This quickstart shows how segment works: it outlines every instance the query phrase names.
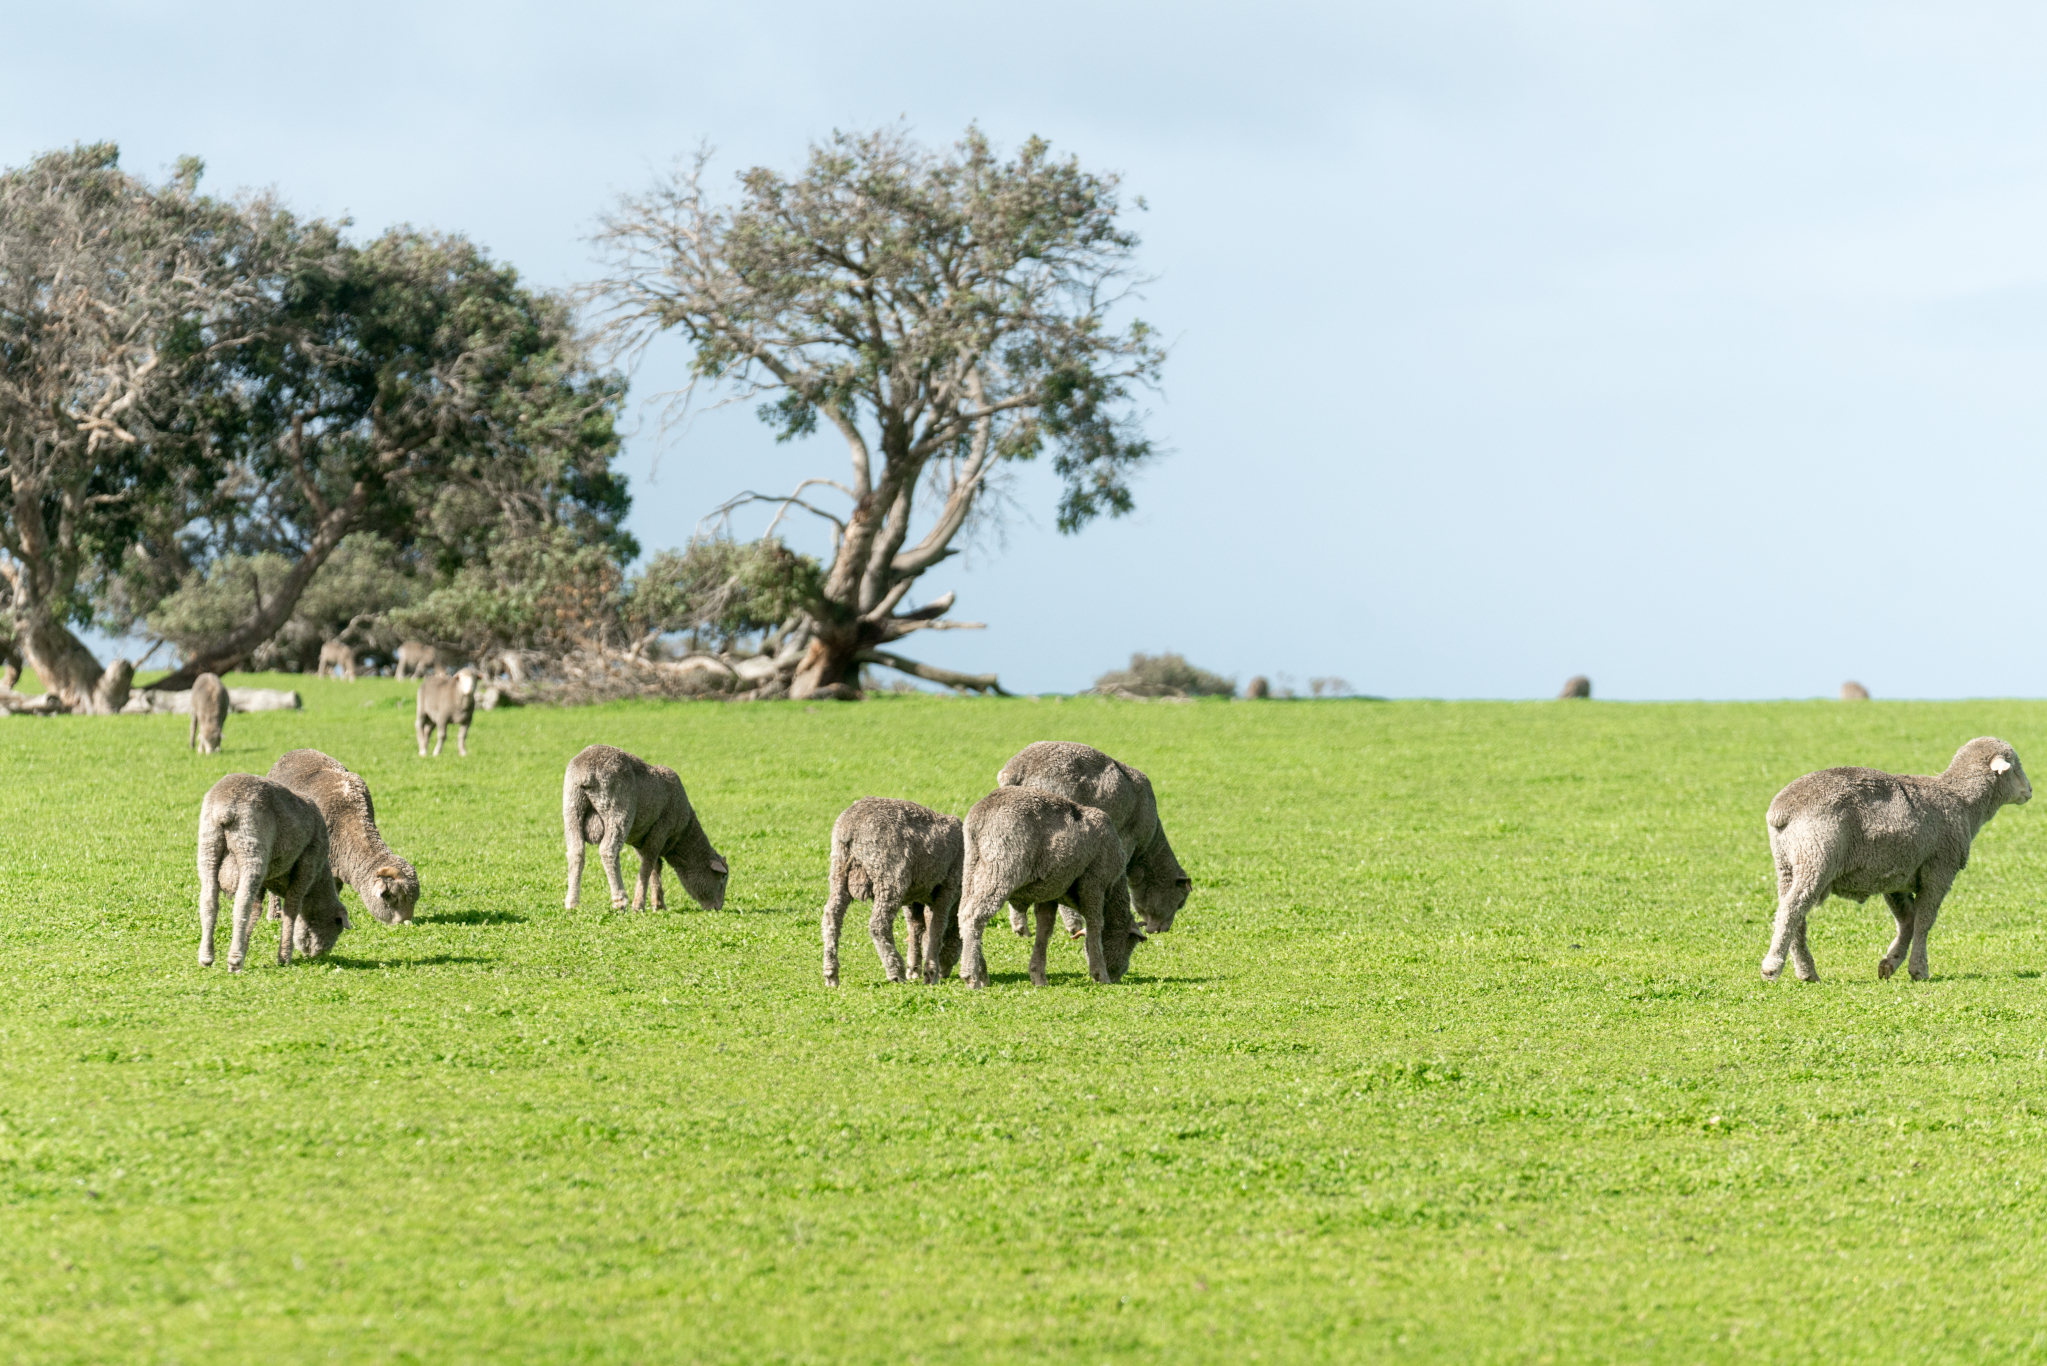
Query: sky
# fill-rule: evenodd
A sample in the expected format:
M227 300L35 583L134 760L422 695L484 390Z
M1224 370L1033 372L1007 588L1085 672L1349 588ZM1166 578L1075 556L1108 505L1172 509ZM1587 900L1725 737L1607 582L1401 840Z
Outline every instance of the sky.
M2047 696L2047 643L2034 610L2047 393L2047 9L2019 4L1735 3L1126 4L697 6L684 4L27 5L14 0L1 53L0 163L77 141L118 140L129 168L161 175L181 153L205 158L209 190L272 186L300 213L350 216L364 235L401 222L465 232L541 286L566 288L597 273L587 238L604 207L707 143L719 177L759 164L794 172L812 138L896 121L941 146L975 122L1005 148L1037 133L1144 197L1141 316L1172 342L1163 390L1143 404L1162 456L1139 474L1135 514L1058 535L1050 471L1019 467L1007 533L925 576L913 600L957 591L955 616L988 629L916 635L901 652L1030 691L1076 691L1135 651L1172 651L1239 679L1339 677L1366 695L1548 697L1573 673L1618 699L1817 697L1857 678L1878 697ZM743 405L704 411L675 431L638 409L622 462L636 499L630 527L649 550L678 545L731 493L844 475L843 447L826 438L780 447ZM673 343L651 352L633 380L643 401L681 383L685 354Z

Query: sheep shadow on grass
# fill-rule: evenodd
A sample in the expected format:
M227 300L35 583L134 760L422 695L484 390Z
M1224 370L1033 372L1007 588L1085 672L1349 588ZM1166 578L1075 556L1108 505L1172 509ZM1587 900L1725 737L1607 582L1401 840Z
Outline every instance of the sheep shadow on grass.
M447 965L486 965L498 962L495 957L445 954L428 955L416 958L380 959L356 958L330 953L317 960L304 960L315 965L330 966L337 970L382 970Z

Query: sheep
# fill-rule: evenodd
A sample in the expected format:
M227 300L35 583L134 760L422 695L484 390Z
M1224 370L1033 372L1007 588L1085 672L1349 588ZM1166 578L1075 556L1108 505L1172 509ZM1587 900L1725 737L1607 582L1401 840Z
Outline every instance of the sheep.
M1842 701L1870 701L1870 695L1867 689L1857 681L1850 680L1841 685L1839 696Z
M208 754L219 753L224 721L230 709L230 698L219 677L209 671L198 676L190 691L191 720L189 727L188 747Z
M619 866L622 851L629 843L640 856L638 883L630 907L637 912L646 904L650 881L655 909L666 908L660 865L665 857L692 898L706 910L722 910L730 869L725 859L712 847L674 769L649 764L628 752L607 745L589 745L571 760L563 778L563 813L568 869L565 909L575 909L579 902L585 843L597 844L615 910L628 905Z
M420 757L428 757L428 733L434 736L432 753L435 758L440 754L448 726L453 723L458 729L458 755L467 758L466 738L475 710L477 678L472 672L465 671L453 676L420 678L416 705L415 728Z
M1592 695L1592 685L1588 677L1581 675L1568 678L1558 696L1560 700L1577 699L1590 699Z
M1090 975L1098 984L1118 982L1127 968L1129 948L1144 937L1130 925L1124 851L1109 817L1097 809L1033 787L1001 787L972 807L965 821L965 865L959 913L961 943L960 976L972 988L986 987L989 975L981 947L985 926L1005 901L1037 908L1037 936L1030 968L1033 985L1045 985L1045 953L1058 905L1070 906L1080 912Z
M402 642L395 654L395 677L402 679L407 677L407 668L411 667L414 678L425 678L428 669L442 664L439 651L431 645L417 640Z
M322 644L319 655L318 666L320 673L324 675L332 668L348 681L353 682L357 679L357 658L355 650L344 642L334 638Z
M1070 799L1107 813L1123 846L1131 899L1149 932L1167 932L1191 892L1191 880L1177 859L1159 821L1155 793L1146 774L1089 746L1076 743L1043 741L1028 746L1007 762L997 775L997 787L1028 787ZM1012 914L1012 927L1022 934L1021 912ZM1068 916L1068 931L1078 928Z
M822 913L823 973L827 986L839 985L838 947L847 907L854 900L871 902L870 932L889 982L906 981L906 966L894 943L893 920L899 905L915 908L907 915L911 950L908 970L935 984L951 964L940 964L945 951L958 945L957 929L948 934L959 898L964 852L964 828L960 820L908 801L869 796L853 803L835 820L830 839L829 896Z
M1254 676L1247 686L1245 693L1246 699L1257 700L1265 700L1271 696L1271 689L1268 680L1263 676Z
M415 868L388 847L377 828L371 794L363 779L329 756L315 749L298 749L285 754L271 767L269 778L316 805L328 827L331 868L338 888L344 880L352 886L375 919L386 924L410 923L421 891Z
M264 891L279 893L281 917L278 963L289 965L294 947L310 958L326 953L349 923L331 880L327 825L316 806L277 782L247 774L230 774L217 781L203 799L197 838L201 934L198 963L209 967L215 960L214 943L222 889L233 893L233 917L228 962L230 971L240 971Z
M1878 964L1878 977L1889 978L1908 953L1911 978L1927 978L1927 938L1955 876L1966 866L1971 840L2002 806L2028 802L2033 791L2012 747L1993 737L1979 737L1962 746L1944 773L1936 776L1895 775L1860 767L1833 768L1801 776L1777 793L1767 812L1767 829L1778 881L1778 909L1770 947L1760 966L1764 980L1776 980L1788 954L1801 980L1818 980L1806 935L1807 913L1831 894L1862 902L1872 895L1883 894L1897 922L1897 936Z

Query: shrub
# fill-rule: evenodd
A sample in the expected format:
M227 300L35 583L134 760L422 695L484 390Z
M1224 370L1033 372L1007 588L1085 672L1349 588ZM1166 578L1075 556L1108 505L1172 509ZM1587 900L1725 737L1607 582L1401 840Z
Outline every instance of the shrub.
M1133 653L1128 669L1103 674L1095 680L1094 691L1152 697L1195 696L1233 696L1236 688L1235 678L1222 676L1190 664L1181 654L1168 652L1153 656Z

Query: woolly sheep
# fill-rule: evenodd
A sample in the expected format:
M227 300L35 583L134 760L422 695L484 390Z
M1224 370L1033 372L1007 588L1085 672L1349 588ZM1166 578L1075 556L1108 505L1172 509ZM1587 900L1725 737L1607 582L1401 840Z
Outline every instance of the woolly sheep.
M219 753L225 717L230 709L230 698L219 677L209 672L198 676L190 691L191 720L189 727L188 746L206 754Z
M905 982L907 968L893 941L896 908L906 906L911 950L907 972L935 984L952 964L940 961L960 943L953 918L959 898L964 857L964 827L960 820L905 800L870 797L854 802L836 820L832 829L828 899L822 912L823 974L827 986L839 985L839 943L846 910L853 900L871 902L870 932L889 982Z
M1866 688L1858 682L1851 680L1842 684L1840 690L1840 699L1844 701L1870 701L1870 695Z
M1569 678L1564 685L1558 696L1560 700L1569 699L1589 699L1592 695L1592 686L1588 677L1580 675Z
M327 641L321 646L318 663L319 670L324 676L331 668L351 682L356 681L358 661L355 650L344 642L337 639Z
M1045 985L1045 951L1058 905L1071 906L1080 912L1090 975L1098 984L1119 981L1127 967L1130 946L1143 937L1130 926L1124 852L1109 817L1101 811L1057 795L1025 787L1002 787L972 807L965 822L965 868L959 913L961 940L960 975L972 987L986 987L989 976L981 945L986 924L1005 902L1036 907L1039 928L1031 966L1032 983Z
M372 916L384 924L410 923L421 891L415 868L386 845L376 824L370 791L364 780L331 757L315 749L299 749L283 755L267 776L317 806L328 828L331 867L338 887L344 881L353 887Z
M1878 977L1888 979L1909 953L1909 972L1916 981L1928 977L1926 942L1946 893L1967 862L1972 837L2002 806L2030 801L2032 789L2012 747L1993 737L1979 737L1962 746L1944 773L1936 776L1895 775L1861 767L1834 768L1801 776L1779 792L1768 809L1767 828L1778 879L1779 904L1770 948L1760 967L1765 980L1776 980L1788 954L1801 980L1818 979L1806 936L1806 915L1831 893L1859 902L1883 894L1897 922L1897 937L1878 964Z
M407 677L407 669L411 669L413 678L425 678L428 669L442 664L439 653L435 647L424 642L414 640L401 643L394 655L394 676L401 679Z
M1108 814L1124 850L1131 901L1151 933L1168 931L1191 891L1191 880L1175 856L1160 822L1152 783L1142 772L1094 748L1077 743L1044 741L1031 744L1012 758L997 775L997 787L1025 787L1061 796ZM1012 927L1023 933L1020 914L1012 916Z
M201 933L198 963L209 967L215 959L215 938L221 891L233 893L232 926L228 962L231 971L241 970L264 891L280 894L281 922L278 962L288 966L294 947L310 958L327 952L347 926L347 916L332 884L327 827L316 806L277 783L249 774L227 774L203 798L197 838Z
M448 726L456 724L458 735L458 756L466 758L466 737L473 718L478 680L473 673L465 671L454 676L420 678L416 705L415 730L421 758L428 756L428 734L434 734L432 753L435 758L440 754Z
M660 868L663 858L674 869L688 894L706 910L722 910L730 867L710 843L675 771L608 745L590 745L571 760L563 778L563 813L568 869L565 908L574 909L579 903L585 843L597 844L615 910L627 905L619 863L624 846L631 845L640 857L638 884L630 906L637 911L645 905L651 881L654 908L666 908Z

